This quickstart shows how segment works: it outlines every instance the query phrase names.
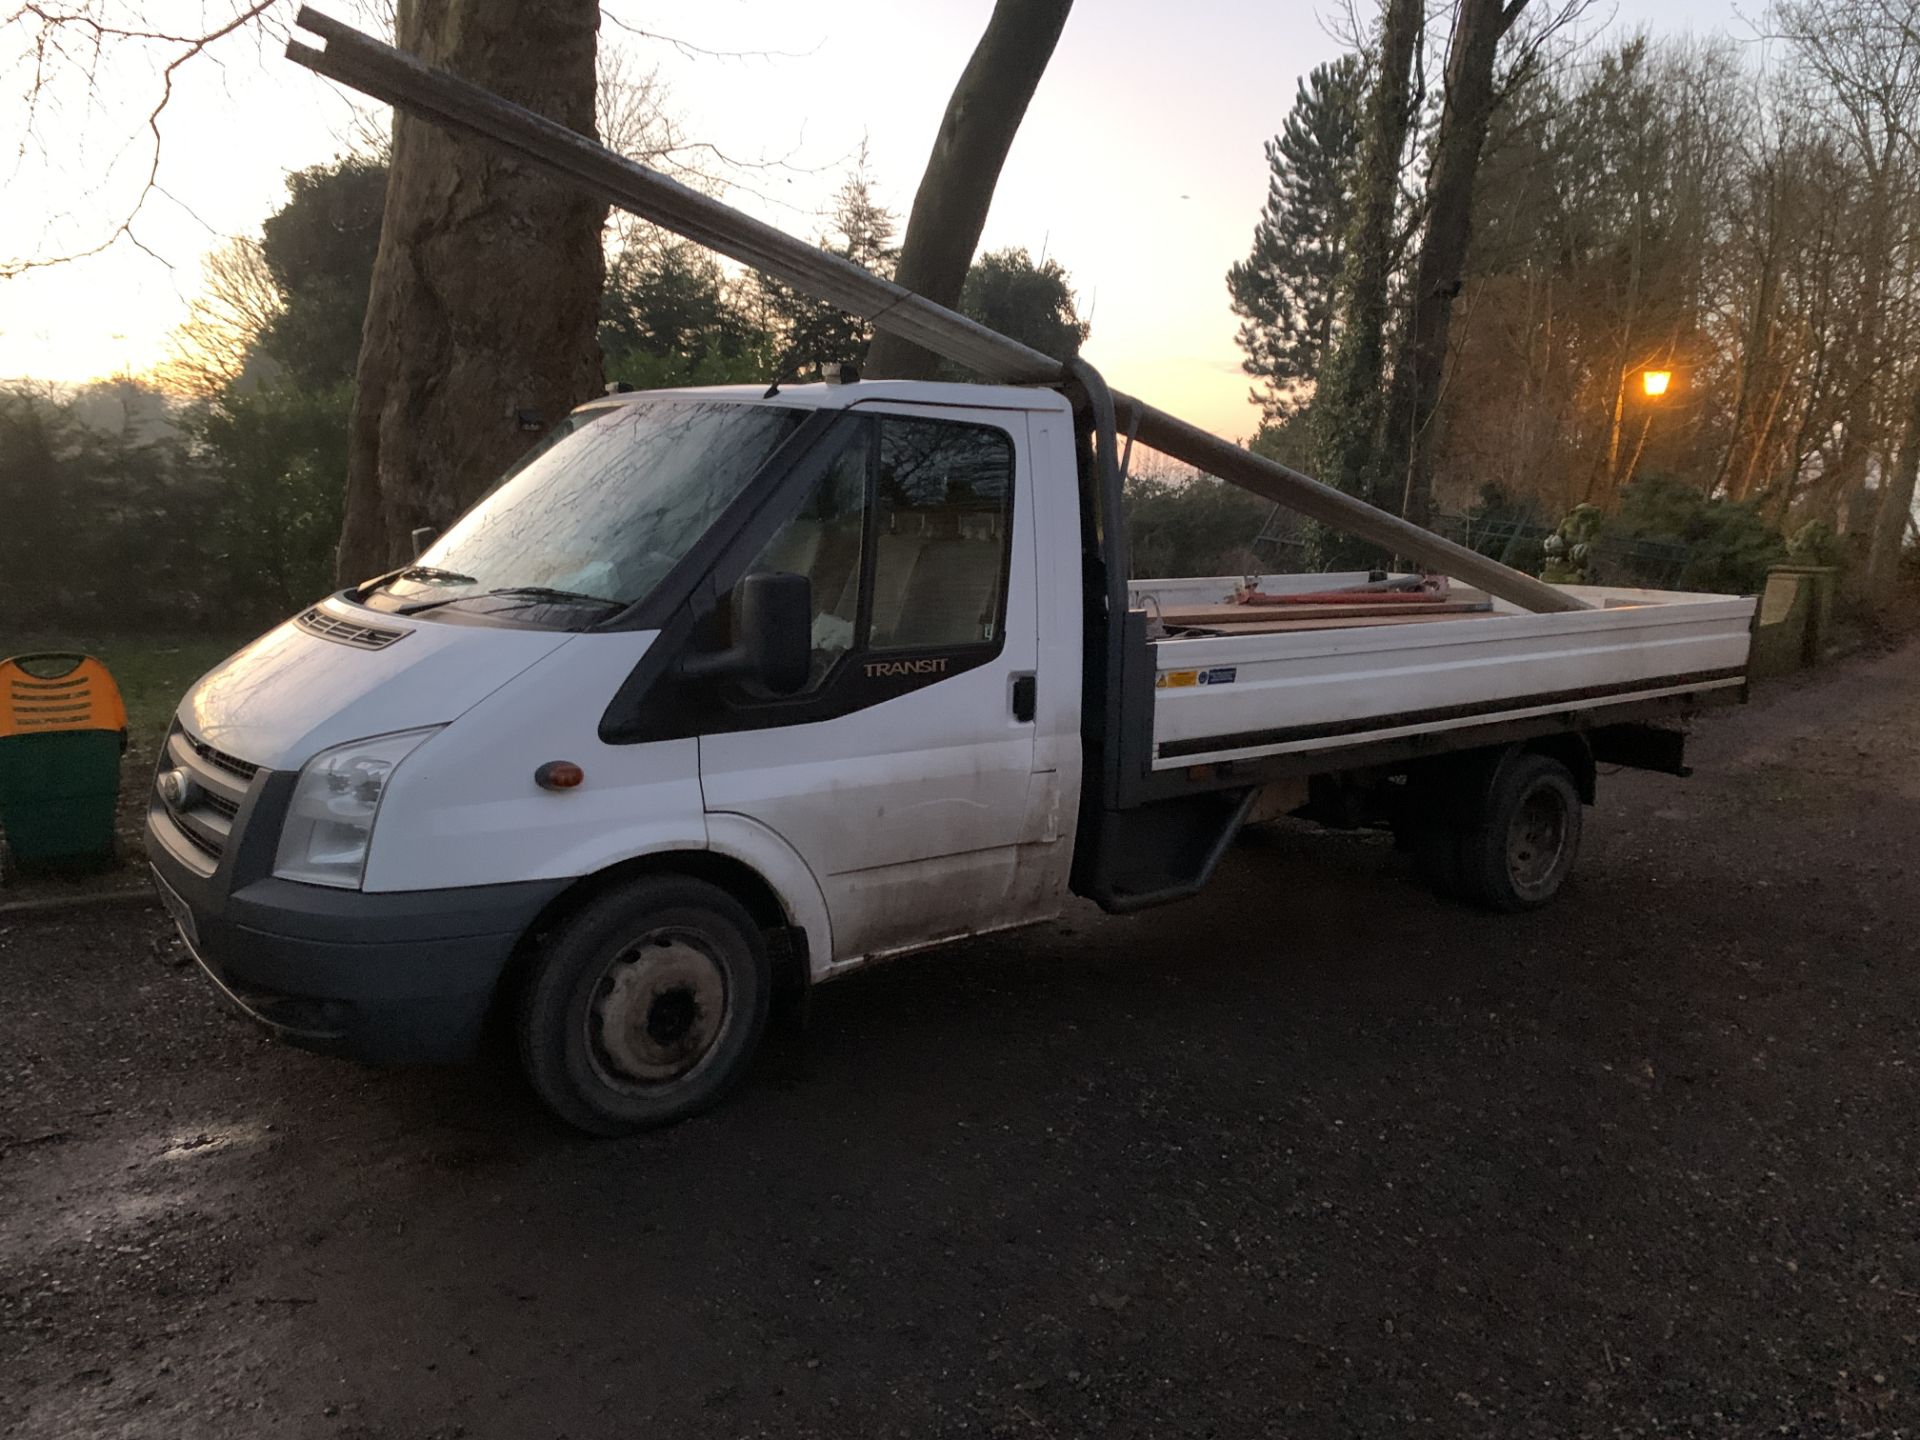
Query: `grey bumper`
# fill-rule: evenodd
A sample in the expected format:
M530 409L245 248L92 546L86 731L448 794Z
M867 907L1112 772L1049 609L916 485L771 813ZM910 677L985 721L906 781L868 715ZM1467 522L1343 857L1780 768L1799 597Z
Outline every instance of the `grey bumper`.
M244 853L225 856L210 876L180 853L164 822L149 815L147 846L157 889L202 968L234 1005L278 1036L298 1046L367 1061L442 1061L464 1059L476 1050L505 967L521 937L568 882L556 880L413 892L371 893L337 890L253 874Z

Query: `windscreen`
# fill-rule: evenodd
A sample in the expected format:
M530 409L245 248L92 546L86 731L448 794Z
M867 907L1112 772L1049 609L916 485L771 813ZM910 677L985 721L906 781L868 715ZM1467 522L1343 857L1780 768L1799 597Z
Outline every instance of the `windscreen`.
M571 429L518 468L382 592L403 601L401 611L451 605L471 610L576 606L593 621L650 595L803 418L799 409L723 402L662 400L636 402L570 417Z

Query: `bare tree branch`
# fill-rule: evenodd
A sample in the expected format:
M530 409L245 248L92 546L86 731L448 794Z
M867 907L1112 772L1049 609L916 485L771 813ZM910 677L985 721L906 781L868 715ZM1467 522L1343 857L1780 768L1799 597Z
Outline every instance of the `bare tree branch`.
M158 191L162 148L162 119L173 97L177 74L211 47L262 19L281 0L245 0L225 21L194 35L118 22L108 0L86 0L66 6L28 0L0 22L0 30L29 30L33 71L26 95L25 123L18 149L22 155L30 139L36 141L40 114L58 69L84 79L90 90L110 43L149 46L172 51L159 73L159 93L143 122L151 147L144 178L125 215L97 243L49 255L0 258L0 280L32 270L100 254L123 239L154 258L160 259L133 230L149 199ZM78 51L70 50L65 42L68 35L81 36Z
M234 237L210 253L203 262L203 290L190 307L188 318L169 339L168 354L157 369L155 378L167 391L208 397L239 377L263 334L284 308L282 298L270 275L259 240L249 237Z
M820 41L807 51L797 52L767 49L723 49L707 47L675 36L643 28L621 18L603 4L600 15L603 21L636 38L667 46L687 58L704 58L734 60L803 58L817 52Z

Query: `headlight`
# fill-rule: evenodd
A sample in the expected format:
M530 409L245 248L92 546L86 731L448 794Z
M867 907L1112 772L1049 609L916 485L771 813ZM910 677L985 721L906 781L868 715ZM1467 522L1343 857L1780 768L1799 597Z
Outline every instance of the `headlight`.
M322 751L306 763L299 776L279 840L274 873L285 879L344 888L357 888L362 881L372 829L388 781L399 763L440 726L361 740Z

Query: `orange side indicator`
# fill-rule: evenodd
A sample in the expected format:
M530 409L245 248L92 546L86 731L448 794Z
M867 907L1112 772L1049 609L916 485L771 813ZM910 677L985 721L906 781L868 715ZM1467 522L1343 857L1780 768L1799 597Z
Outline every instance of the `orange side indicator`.
M584 771L578 764L566 761L549 761L538 767L534 775L535 782L542 788L553 790L564 790L578 787L584 780Z

